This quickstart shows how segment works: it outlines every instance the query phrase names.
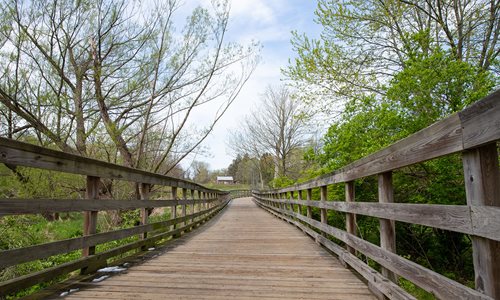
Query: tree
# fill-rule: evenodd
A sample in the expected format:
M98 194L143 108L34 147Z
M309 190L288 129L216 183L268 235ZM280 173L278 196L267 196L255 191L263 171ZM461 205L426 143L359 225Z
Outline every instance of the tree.
M284 71L285 76L292 80L292 84L300 91L299 96L310 105L330 113L334 110L341 112L344 102L373 95L380 97L385 95L386 89L393 77L403 69L410 58L414 57L416 51L423 51L426 56L438 47L448 52L451 60L470 63L477 74L488 71L499 74L498 59L500 52L498 41L500 30L500 0L462 1L440 1L436 0L420 1L367 1L319 0L316 12L316 20L324 29L317 40L295 31L291 42L297 56Z
M193 172L192 177L192 179L196 182L201 184L205 184L209 182L211 178L211 172L210 172L208 163L200 161L193 161L192 165L191 163L191 168Z
M272 153L274 164L274 178L287 175L289 166L291 165L290 156L293 151L303 145L306 139L307 134L306 127L306 119L300 109L298 101L292 98L287 88L282 86L274 88L269 85L262 97L258 110L251 112L242 123L239 130L231 134L230 147L237 153L249 153L252 157L261 158L267 153ZM260 175L262 179L262 169L259 165Z
M31 1L9 0L2 4L4 15L1 20L0 41L6 41L1 49L0 68L0 100L3 117L0 122L8 124L6 134L15 138L27 133L37 136L41 144L53 144L63 151L93 156L89 151L89 141L104 137L114 145L118 162L128 166L167 174L206 138L234 100L256 65L258 48L255 44L245 46L226 42L229 16L228 1L214 1L207 7L197 7L187 19L184 27L176 26L173 21L181 7L176 0L157 2L150 8L147 3L120 0L108 1ZM201 126L189 126L193 111L208 103L220 106L210 123ZM12 127L14 117L24 121L20 126Z

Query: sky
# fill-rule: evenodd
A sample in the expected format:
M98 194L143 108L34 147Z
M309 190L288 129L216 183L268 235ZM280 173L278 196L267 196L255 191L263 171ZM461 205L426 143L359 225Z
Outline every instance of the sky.
M227 145L229 131L237 129L240 120L257 106L260 97L268 85L279 85L284 78L281 73L280 69L286 67L289 59L295 56L290 42L292 29L305 33L310 37L318 36L321 28L314 21L314 11L316 7L316 1L312 0L232 0L231 4L230 21L228 35L228 41L235 41L244 43L253 40L259 41L262 46L261 53L261 61L233 104L219 122L209 137L201 145L209 150L210 155L192 157L182 162L183 168L188 168L193 160L208 162L211 170L227 168L235 156ZM198 111L198 118L202 118L203 111ZM193 119L197 119L196 114Z

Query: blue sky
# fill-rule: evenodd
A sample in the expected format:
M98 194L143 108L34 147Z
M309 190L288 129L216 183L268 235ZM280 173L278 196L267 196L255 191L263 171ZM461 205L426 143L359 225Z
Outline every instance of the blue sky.
M237 129L239 121L250 111L255 108L260 96L268 84L278 85L283 77L279 69L286 66L289 58L293 58L294 54L290 43L291 31L295 30L305 33L309 36L318 36L321 28L314 21L314 11L316 7L316 1L309 0L232 0L228 40L246 43L252 40L259 41L263 47L261 51L261 61L238 97L203 145L210 150L211 156L199 156L184 161L183 166L188 167L193 159L208 162L211 169L219 169L227 167L235 156L227 146L227 131Z

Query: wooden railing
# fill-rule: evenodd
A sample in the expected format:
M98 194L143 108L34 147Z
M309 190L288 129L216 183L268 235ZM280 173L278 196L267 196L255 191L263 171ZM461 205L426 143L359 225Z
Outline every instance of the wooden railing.
M310 181L281 189L253 192L255 200L259 205L277 216L295 224L337 255L344 262L358 272L380 293L391 299L410 299L414 298L397 285L398 274L441 299L500 299L500 176L498 160L497 143L500 138L500 90L466 109L426 128L384 149L355 162L335 172ZM468 234L472 240L476 290L472 289L415 263L396 254L395 221L417 224ZM454 153L462 153L467 205L442 205L394 203L392 177L393 170ZM380 247L358 237L356 233L356 214L380 218ZM379 203L355 202L354 180L373 175L378 177ZM332 210L346 214L346 230L327 225L327 210ZM327 201L327 186L341 183L345 185L345 201ZM382 275L368 266L355 255L357 250L382 266ZM320 189L320 201L312 200L313 189ZM320 208L320 220L313 219L312 208ZM331 241L328 237L333 237L345 243L346 249ZM307 207L304 214L301 207Z
M85 199L0 199L0 217L10 215L67 212L84 212L83 236L36 245L24 248L11 249L0 251L0 269L81 249L82 257L78 259L0 283L0 298L18 291L79 269L84 273L90 273L107 265L107 259L120 255L135 249L147 250L158 242L174 236L179 236L204 222L223 208L232 197L228 192L210 189L188 181L125 167L101 161L65 153L7 139L0 137L0 162L15 166L23 166L82 175L86 175L86 192ZM112 231L96 233L97 215L100 210L129 210L131 209L141 209L141 221L139 226ZM128 181L138 183L140 199L134 200L100 199L98 193L100 178ZM148 210L158 207L170 207L171 219L148 224ZM95 245L118 240L139 235L139 240L122 245L96 254ZM172 199L150 200L150 190L153 185L171 187ZM187 206L191 206L189 215Z

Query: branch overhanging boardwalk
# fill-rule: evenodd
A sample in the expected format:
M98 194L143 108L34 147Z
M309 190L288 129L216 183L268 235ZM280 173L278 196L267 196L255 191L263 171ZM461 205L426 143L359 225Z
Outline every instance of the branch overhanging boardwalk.
M202 299L248 299L252 298L313 299L375 299L366 285L348 269L344 268L334 257L295 227L279 220L260 208L249 198L241 198L232 201L226 209L203 228L179 240L174 247L168 247L164 253L141 264L132 267L125 272L111 277L101 282L85 284L80 290L69 295L70 299L175 299L179 298Z

